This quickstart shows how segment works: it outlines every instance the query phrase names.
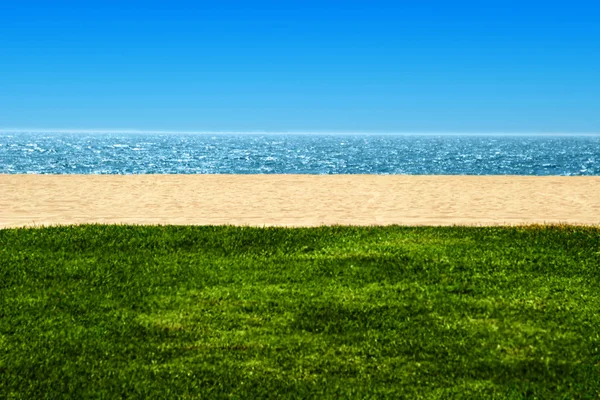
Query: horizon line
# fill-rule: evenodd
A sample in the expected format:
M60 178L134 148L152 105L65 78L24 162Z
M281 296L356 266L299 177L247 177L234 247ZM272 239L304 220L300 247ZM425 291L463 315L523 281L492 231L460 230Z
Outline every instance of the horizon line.
M101 134L105 133L128 134L211 134L215 135L224 134L251 134L274 135L296 134L301 135L391 135L407 136L409 135L436 136L599 136L600 132L571 132L565 131L561 132L525 131L440 131L344 131L328 130L312 131L300 130L296 131L292 130L265 130L243 131L228 130L220 131L198 130L194 131L184 130L154 130L132 129L44 129L35 128L31 129L23 128L0 128L0 133L68 133Z

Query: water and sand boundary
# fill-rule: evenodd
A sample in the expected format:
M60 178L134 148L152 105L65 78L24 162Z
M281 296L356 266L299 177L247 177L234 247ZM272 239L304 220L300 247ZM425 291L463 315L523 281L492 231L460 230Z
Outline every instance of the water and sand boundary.
M530 176L326 175L287 175L0 175L0 228L30 226L93 223L124 224L233 225L268 226L370 225L501 225L557 223L600 225L600 177Z

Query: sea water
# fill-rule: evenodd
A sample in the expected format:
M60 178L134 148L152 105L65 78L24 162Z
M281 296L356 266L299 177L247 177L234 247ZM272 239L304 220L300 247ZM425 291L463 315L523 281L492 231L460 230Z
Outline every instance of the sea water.
M0 132L0 173L9 174L25 173L44 174L384 174L529 175L600 175L600 136L417 135L266 134L82 133L44 133Z

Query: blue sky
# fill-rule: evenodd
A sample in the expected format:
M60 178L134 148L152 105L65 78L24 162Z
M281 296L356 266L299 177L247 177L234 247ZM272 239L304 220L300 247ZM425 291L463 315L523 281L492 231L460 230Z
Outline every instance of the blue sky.
M219 131L451 132L600 132L600 2L553 1L288 1L138 2L30 1L5 1L0 7L0 129L113 129Z

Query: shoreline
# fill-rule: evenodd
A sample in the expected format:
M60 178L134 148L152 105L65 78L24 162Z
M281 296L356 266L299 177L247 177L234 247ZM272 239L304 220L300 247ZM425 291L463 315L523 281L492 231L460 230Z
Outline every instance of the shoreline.
M420 225L435 226L468 225L482 226L542 224L600 225L600 176L592 176L432 175L148 175L22 175L0 174L0 228L98 223L109 224L287 226L352 225Z

